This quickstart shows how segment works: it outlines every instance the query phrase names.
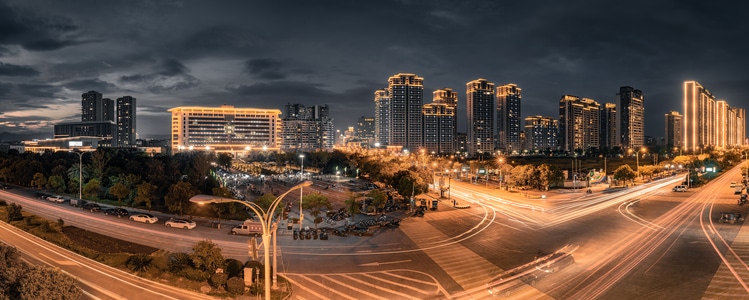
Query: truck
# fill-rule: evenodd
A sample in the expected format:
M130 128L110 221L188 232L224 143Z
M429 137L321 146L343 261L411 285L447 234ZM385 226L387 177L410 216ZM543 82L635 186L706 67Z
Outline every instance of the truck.
M259 236L263 234L261 223L256 221L250 220L245 220L244 222L238 225L231 229L231 234L236 235L248 235Z

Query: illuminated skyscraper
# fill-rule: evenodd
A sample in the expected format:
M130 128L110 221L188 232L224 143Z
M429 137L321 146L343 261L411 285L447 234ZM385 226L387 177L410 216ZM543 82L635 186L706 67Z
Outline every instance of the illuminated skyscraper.
M521 127L521 89L514 84L499 85L496 92L497 102L497 147L502 150L508 153L517 152L521 151L520 137Z
M525 118L525 124L524 128L525 134L525 141L524 150L531 153L536 153L556 150L557 146L558 138L557 134L559 129L559 121L550 117L536 116L529 116Z
M684 86L684 151L697 151L706 147L715 145L715 124L716 124L714 112L715 108L715 97L706 89L696 81L685 81Z
M564 95L560 100L559 137L559 142L558 146L564 151L570 152L575 151L580 151L584 153L592 148L599 148L600 131L600 104L593 99L585 98L569 95Z
M136 98L129 96L125 96L116 99L116 136L113 143L115 147L136 147Z
M617 132L617 109L616 104L612 103L605 103L603 108L600 111L600 121L601 127L600 131L601 135L600 142L600 146L603 150L603 148L611 149L614 147L619 146Z
M401 146L406 150L414 152L422 146L422 139L423 121L422 116L423 94L424 89L423 84L423 79L415 74L405 73L400 73L390 77L388 81L388 93L391 98L391 105L389 117L389 126L390 130L389 134L388 145L393 146Z
M281 150L295 150L310 151L331 149L334 145L335 137L332 120L329 116L329 109L327 105L317 105L306 107L301 104L287 104L285 107L287 114L282 120L282 139Z
M467 115L468 155L473 156L477 154L493 153L495 145L495 113L496 109L495 98L495 85L482 78L480 78L466 83L466 99Z
M369 117L361 116L357 122L356 131L356 135L366 146L370 147L374 145L375 139L375 117Z
M667 146L672 147L676 147L680 149L683 147L683 119L679 112L675 111L671 111L667 114L665 114L665 142Z
M619 127L617 132L620 140L620 146L624 149L640 149L644 144L644 97L642 91L633 88L628 86L620 87L619 96L618 119Z
M422 109L424 123L423 134L423 146L429 153L442 154L446 154L453 153L456 130L456 117L457 93L448 88L433 91L433 103L425 104Z
M381 146L385 146L389 145L390 131L390 117L392 97L391 97L386 89L375 90L374 96L375 106L375 143L379 143Z

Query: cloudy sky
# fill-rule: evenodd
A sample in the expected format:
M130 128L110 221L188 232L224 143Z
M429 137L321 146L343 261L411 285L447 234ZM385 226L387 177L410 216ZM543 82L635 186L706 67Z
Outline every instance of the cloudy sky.
M337 130L354 125L359 116L374 116L373 90L386 87L388 77L403 71L424 77L426 102L431 102L431 92L447 86L459 92L459 130L465 131L465 82L482 77L498 84L515 83L523 89L522 115L544 115L558 118L558 100L565 94L596 99L599 103L614 102L620 86L631 86L645 93L646 135L664 136L664 114L671 110L683 111L683 80L696 80L731 106L749 108L749 21L745 21L749 5L739 1L721 3L714 1L424 1L412 0L390 1L106 1L0 0L0 131L51 138L53 123L80 121L81 94L94 89L113 99L129 94L138 99L137 127L140 138L169 136L170 122L169 108L182 105L254 107L283 109L285 103L328 104Z

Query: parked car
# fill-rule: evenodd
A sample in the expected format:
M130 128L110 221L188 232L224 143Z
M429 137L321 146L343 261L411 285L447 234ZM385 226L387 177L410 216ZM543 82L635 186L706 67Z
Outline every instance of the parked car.
M196 227L196 223L190 220L184 219L175 219L173 218L165 222L165 226L168 227L173 227L185 229L192 229Z
M99 204L91 202L88 202L81 206L82 209L92 211L90 212L94 212L101 211L101 207Z
M65 201L64 197L57 195L53 195L55 196L50 196L46 198L47 200L51 202L62 203Z
M45 200L51 195L44 193L38 192L34 195L38 198L44 200Z
M144 213L139 213L130 216L129 219L133 221L141 222L149 224L158 222L158 218L150 214Z
M105 209L104 212L105 215L113 215L118 217L129 216L129 212L126 210L122 208L108 208L110 209Z

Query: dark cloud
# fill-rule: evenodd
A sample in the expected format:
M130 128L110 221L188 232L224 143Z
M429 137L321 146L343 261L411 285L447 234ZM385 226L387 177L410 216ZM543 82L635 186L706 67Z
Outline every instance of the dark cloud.
M0 61L0 76L36 76L40 74L40 72L33 68L28 66L23 66L19 65L7 64Z
M190 70L180 62L174 59L166 59L157 67L155 73L127 75L119 77L120 82L135 84L144 84L147 90L156 94L168 93L181 90L189 89L200 85L201 81L195 77L189 74Z
M0 2L0 44L11 45L19 45L28 50L37 51L48 51L55 50L81 43L70 38L70 34L74 33L78 31L78 25L68 18L57 15L41 16L34 13L30 10L13 7Z
M269 83L257 83L249 85L240 85L236 86L230 85L225 87L226 90L235 95L258 97L263 97L283 101L300 101L303 99L314 99L331 96L333 93L322 88L320 84L290 81L277 81Z
M251 59L245 62L246 72L254 76L259 79L266 79L270 80L285 79L287 75L279 71L283 66L282 62L269 58L260 58L258 59Z
M114 92L118 90L117 86L114 84L94 78L95 79L87 79L75 80L65 83L64 86L68 89L75 91L81 91L81 94L87 91L94 90L103 94L104 94L104 97L108 97L106 94Z

